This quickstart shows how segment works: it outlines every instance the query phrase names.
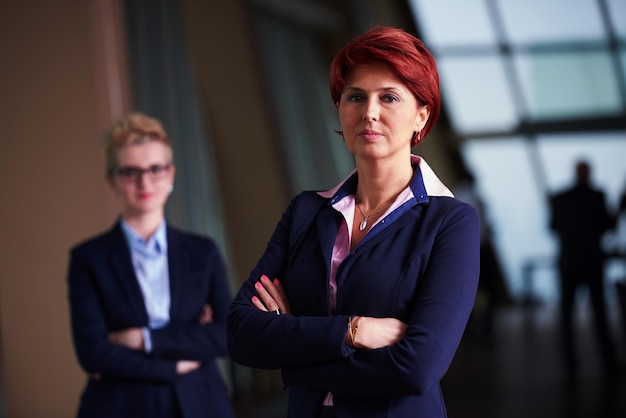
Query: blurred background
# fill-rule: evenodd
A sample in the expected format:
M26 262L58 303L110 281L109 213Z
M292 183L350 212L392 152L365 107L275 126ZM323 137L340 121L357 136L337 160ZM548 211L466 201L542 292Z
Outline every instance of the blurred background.
M589 324L590 306L584 291L575 311L584 366L579 381L565 379L560 368L556 314L559 303L556 272L557 241L549 229L549 195L569 186L574 180L574 164L583 157L592 165L592 183L606 193L608 207L619 220L615 229L605 234L603 244L608 255L605 282L610 323L622 362L626 356L624 310L614 289L626 276L626 214L618 214L619 201L626 191L626 0L80 0L1 0L0 5L0 184L4 200L0 206L0 416L34 418L74 416L85 377L76 361L70 339L66 281L68 250L72 245L113 225L118 206L105 182L102 136L113 120L129 110L139 110L162 120L173 141L177 177L166 215L172 224L215 237L227 259L234 293L255 264L288 201L301 189L328 189L353 169L353 160L335 131L339 126L328 90L328 69L334 53L349 38L375 24L395 25L418 35L438 60L443 98L442 114L434 131L416 149L455 193L480 209L487 240L490 244L494 285L488 293L481 288L467 333L443 385L450 417L626 417L626 384L623 373L608 381L602 377ZM284 417L284 393L278 372L243 368L224 359L223 368L239 418Z

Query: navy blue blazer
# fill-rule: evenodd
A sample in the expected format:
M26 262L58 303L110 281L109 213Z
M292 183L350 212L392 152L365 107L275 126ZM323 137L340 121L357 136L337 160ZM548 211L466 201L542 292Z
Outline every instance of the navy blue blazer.
M216 357L226 356L226 316L231 298L225 265L217 246L208 238L185 233L168 226L167 231L169 274L171 296L170 323L162 329L151 331L153 351L150 355L107 342L108 332L127 328L148 326L148 317L141 290L133 269L130 252L119 222L110 231L76 246L71 250L68 277L69 296L73 342L80 365L90 375L99 374L100 378L89 378L81 398L78 416L93 418L121 418L156 417L165 408L179 406L182 418L233 417L227 391L215 361ZM199 360L202 364L199 369L184 375L176 375L175 367L178 359ZM197 322L206 303L212 305L214 322L201 327Z
M479 221L475 209L452 197L428 196L420 168L416 170L411 186L415 198L395 210L373 228L342 262L337 271L336 314L331 314L328 291L331 254L342 217L331 205L356 188L356 174L347 180L331 198L309 191L296 196L280 219L264 253L233 301L228 319L228 341L231 358L240 364L265 369L281 368L283 380L289 391L288 417L315 418L326 394L332 391L336 413L339 418L372 418L393 417L442 418L447 416L439 382L449 367L464 331L473 303L478 282L479 264ZM350 315L397 318L408 324L406 335L394 346L374 350L352 349L344 343ZM255 293L254 284L262 274L282 280L294 315L279 315L258 310L249 301Z

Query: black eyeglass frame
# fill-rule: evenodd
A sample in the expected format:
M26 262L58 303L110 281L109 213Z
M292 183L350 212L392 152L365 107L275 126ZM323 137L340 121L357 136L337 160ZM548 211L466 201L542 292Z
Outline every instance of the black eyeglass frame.
M154 164L146 168L142 168L134 166L129 166L117 167L111 170L111 175L118 178L124 182L137 182L140 178L141 180L146 172L152 180L158 180L164 178L171 168L171 162L166 164Z

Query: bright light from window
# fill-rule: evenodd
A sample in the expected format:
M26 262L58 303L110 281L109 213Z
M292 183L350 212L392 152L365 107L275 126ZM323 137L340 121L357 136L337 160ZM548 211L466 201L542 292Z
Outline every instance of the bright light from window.
M494 55L487 57L449 57L445 56L438 59L438 64L440 73L443 97L447 106L453 124L458 131L464 134L496 130L507 131L515 128L518 122L519 116L514 106L513 98L510 89L510 84L506 79L504 64L499 56Z
M434 50L451 46L456 47L481 46L489 45L495 48L496 44L496 39L493 27L484 0L413 0L409 2L415 21L419 24L425 43ZM463 30L451 30L451 28L463 28Z
M498 0L497 5L502 17L507 39L513 43L535 43L575 41L604 40L606 35L597 5L597 0L526 0L522 1Z
M570 183L575 160L583 154L593 164L596 183L606 190L609 203L615 207L619 195L626 190L626 132L558 135L544 135L540 129L548 127L551 132L561 123L564 131L573 131L572 126L562 125L582 119L598 125L605 118L620 118L625 112L623 84L626 80L626 0L410 0L409 4L419 31L426 44L434 53L440 69L443 104L455 132L466 139L462 151L467 165L473 172L478 189L487 205L487 218L495 232L495 245L501 257L511 295L520 301L528 292L541 299L552 301L557 297L554 259L557 251L555 238L549 230L547 193ZM609 247L626 249L626 237L615 234L604 243ZM614 32L621 41L616 52L609 36ZM618 273L613 269L608 277L626 276L626 268ZM602 5L607 5L609 23L603 20ZM498 135L499 139L473 138L484 134L490 136ZM521 128L528 129L528 137L519 136ZM620 231L626 235L626 215Z
M543 120L551 118L559 119L583 116L618 114L623 110L614 66L607 51L590 51L585 53L575 52L524 54L517 56L515 62L531 117L537 120Z
M619 198L626 190L626 165L623 160L626 153L626 132L609 134L550 135L539 138L536 147L523 138L506 138L468 141L463 148L463 154L476 179L478 190L486 205L487 219L494 231L494 241L506 274L508 288L515 299L520 300L529 293L535 297L549 303L557 300L557 279L553 263L557 254L556 240L549 229L549 210L547 202L548 193L555 193L572 184L575 163L584 156L591 165L593 182L606 192L608 206L612 211L616 210ZM626 249L626 237L615 232L605 235L606 251ZM622 264L609 265L608 278L611 283L625 275ZM525 267L530 262L535 266L529 286L524 275ZM622 224L618 230L623 231L626 226Z

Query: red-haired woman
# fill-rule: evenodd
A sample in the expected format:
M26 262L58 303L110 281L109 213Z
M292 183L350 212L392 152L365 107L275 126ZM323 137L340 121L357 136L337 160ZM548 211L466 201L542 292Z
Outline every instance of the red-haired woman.
M262 257L232 302L228 322L229 352L236 362L256 368L281 368L283 380L289 391L288 417L406 417L437 418L447 416L439 384L454 356L471 311L477 286L479 267L479 222L475 209L454 198L422 158L412 154L410 150L424 138L436 122L440 105L439 81L435 60L419 39L397 28L375 27L353 39L337 53L331 67L331 95L337 107L342 137L355 158L356 169L334 188L324 192L306 191L294 198L280 220Z

